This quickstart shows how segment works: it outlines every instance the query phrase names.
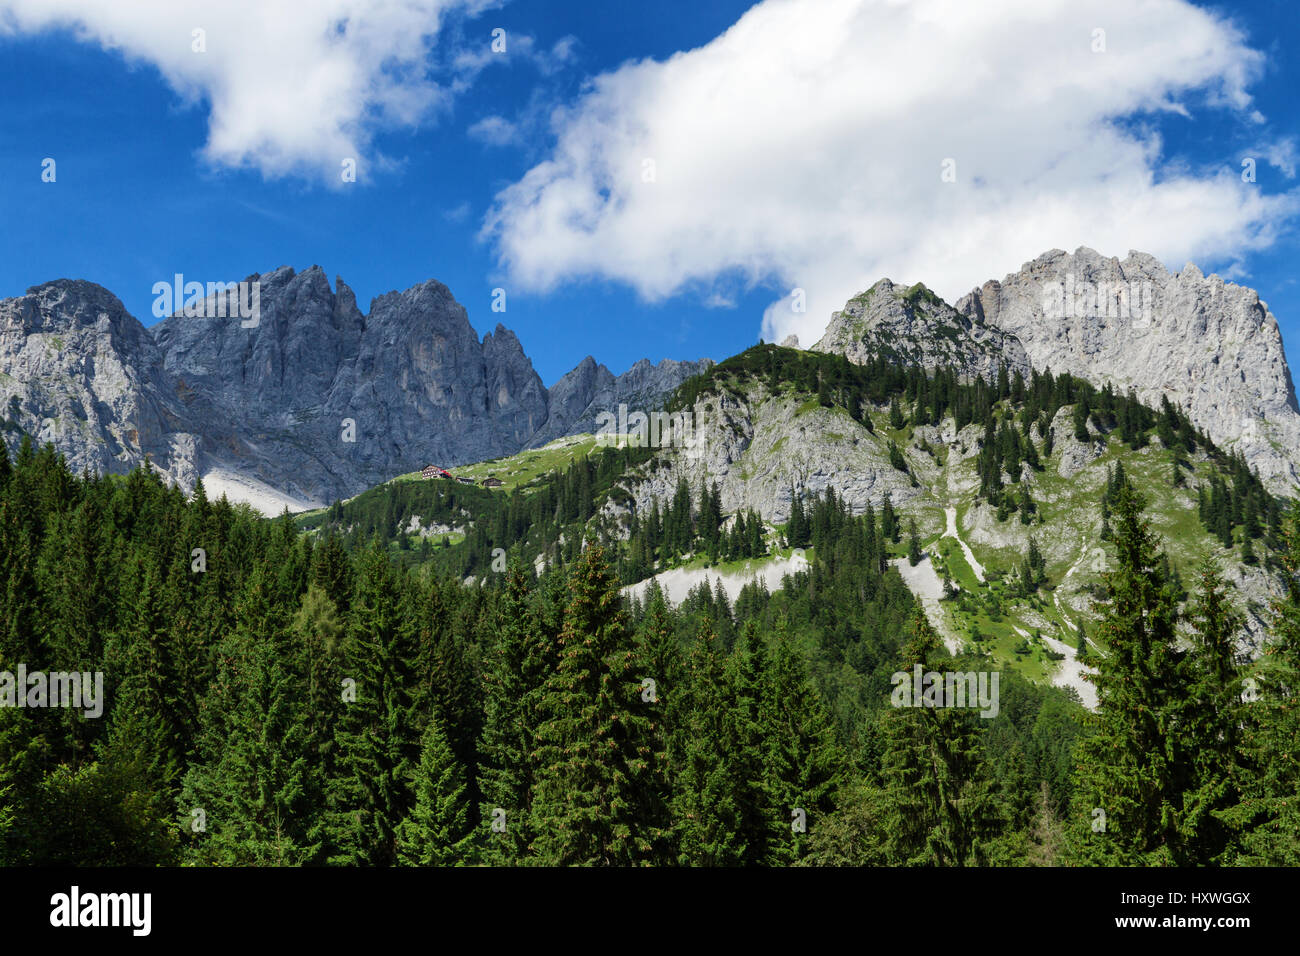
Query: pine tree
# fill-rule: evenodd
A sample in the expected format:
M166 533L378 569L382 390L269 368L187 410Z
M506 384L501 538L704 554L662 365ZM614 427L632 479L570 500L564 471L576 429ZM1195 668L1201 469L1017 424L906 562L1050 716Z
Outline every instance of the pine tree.
M415 775L415 804L410 816L399 825L397 839L398 858L401 863L412 866L454 866L470 861L471 827L469 820L469 798L464 769L455 757L439 717L436 713L429 719L423 739L420 759Z
M329 840L333 849L332 862L368 865L393 865L397 859L397 830L414 803L409 781L419 757L421 737L413 699L416 648L409 613L409 603L381 545L376 539L362 557L352 599L344 683L339 693L349 695L336 731L338 772L330 787Z
M902 430L906 425L897 396L893 396L890 403L889 418L889 427L894 430Z
M533 782L531 754L537 728L534 709L529 706L530 696L539 689L544 675L529 673L529 648L538 638L538 626L530 607L528 576L517 563L507 570L506 586L496 620L496 646L489 652L485 673L486 693L484 727L479 748L480 758L481 820L491 822L497 810L505 811L505 831L490 831L486 837L486 860L497 865L521 861L531 838L529 827L529 799Z
M894 865L970 866L984 861L984 844L996 834L997 822L989 780L980 754L979 731L970 710L929 706L900 706L886 712L881 719L881 733L884 737L883 777L887 791L887 823L889 855ZM939 638L919 609L914 615L909 639L901 655L902 671L910 685L914 666L919 664L925 672L938 669L941 649Z
M888 443L888 454L891 466L898 471L908 472L908 465L902 453L896 444L891 439Z
M186 856L190 863L229 866L296 866L312 860L319 850L320 776L310 760L310 738L296 678L280 659L273 641L239 634L222 643L222 667L207 699L196 762L187 772L177 808L192 837Z
M560 662L544 686L541 712L544 718L536 737L538 772L531 811L536 861L544 865L631 865L653 860L667 836L667 808L654 804L663 788L655 782L664 772L665 757L658 729L641 702L641 664L637 661L617 583L610 571L602 548L591 548L581 554L569 580L570 597L560 638Z
M909 564L914 567L919 564L923 557L921 544L916 524L915 519L909 519L908 544L908 556Z
M688 716L684 736L686 743L678 774L673 810L680 864L694 866L737 866L745 863L749 849L743 834L746 807L763 802L762 768L744 766L735 715L731 711L731 688L725 674L712 623L708 618L700 618L689 664L688 701L684 709Z
M806 515L801 496L792 487L791 492L792 501L790 517L787 527L787 539L790 547L797 548L807 547L811 538L811 530Z
M1237 639L1244 620L1229 600L1220 568L1210 556L1203 557L1198 574L1200 583L1190 618L1195 634L1190 665L1191 690L1182 702L1183 712L1179 721L1188 740L1189 762L1182 768L1188 777L1179 822L1182 849L1181 865L1211 865L1221 863L1233 836L1221 817L1224 810L1238 802L1236 754L1241 705L1241 684L1235 656Z
M1243 833L1232 862L1239 865L1300 867L1300 765L1294 757L1300 753L1300 518L1292 517L1286 530L1286 546L1281 558L1285 594L1274 604L1270 639L1241 689L1245 703L1240 757L1241 765L1237 778L1241 799L1222 816L1226 823Z
M818 691L809 683L804 665L790 639L784 620L779 624L769 666L770 677L765 701L768 711L768 786L778 812L785 815L789 825L783 828L783 838L776 847L777 863L797 862L809 853L809 836L834 813L837 795L848 780L848 763L838 744L834 724Z
M900 540L901 535L900 524L889 493L887 491L883 500L881 514L881 526L882 536L889 541L896 543Z
M928 706L899 706L885 713L881 720L884 750L882 773L887 792L886 830L888 851L893 865L969 866L984 863L988 844L1000 829L989 776L983 761L978 718L968 709ZM909 639L902 651L900 672L911 686L913 666L919 663L924 671L939 670L941 642L919 608L914 614Z
M1074 406L1072 414L1073 427L1076 440L1086 443L1092 439L1088 429L1087 421L1089 414L1089 409L1086 399L1080 399Z
M725 678L730 704L727 715L731 723L732 759L750 779L749 784L736 790L737 809L736 836L745 849L739 861L745 865L769 865L776 862L783 839L784 814L778 803L766 770L770 768L769 756L774 726L767 652L755 622L750 620L745 626L742 638L727 665Z
M1098 673L1092 677L1098 688L1099 709L1094 734L1082 740L1076 783L1076 820L1073 851L1079 861L1089 864L1128 865L1174 864L1180 855L1176 818L1181 799L1179 788L1182 761L1188 756L1175 747L1178 706L1188 692L1175 642L1177 610L1171 591L1160 573L1158 544L1142 513L1143 501L1126 477L1120 475L1113 499L1117 568L1105 575L1109 599L1100 628L1108 653L1098 661Z
M654 732L663 745L664 773L653 776L650 785L657 787L659 792L650 796L649 805L658 808L671 808L673 799L673 783L678 778L686 750L685 723L689 716L686 710L689 698L686 686L686 670L674 626L675 622L657 582L652 582L646 596L646 611L636 635L636 655L642 666L640 701L654 722ZM653 863L675 863L676 853L673 833L669 832L657 848Z

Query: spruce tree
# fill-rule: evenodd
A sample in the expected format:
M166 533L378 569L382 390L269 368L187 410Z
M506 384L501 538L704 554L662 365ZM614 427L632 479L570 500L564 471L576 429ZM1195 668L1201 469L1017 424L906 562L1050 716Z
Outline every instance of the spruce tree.
M1175 643L1177 611L1172 592L1160 572L1158 543L1142 513L1143 500L1122 473L1114 497L1116 568L1105 575L1109 598L1100 628L1107 654L1098 661L1098 673L1092 677L1099 690L1095 733L1083 740L1076 780L1076 821L1073 850L1080 863L1110 865L1173 865L1180 857L1176 818L1181 802L1179 787L1182 762L1190 757L1178 747L1178 707L1189 691Z
M970 866L986 862L988 845L999 829L990 776L982 758L979 718L969 709L941 706L911 706L891 708L881 718L884 751L882 771L887 793L887 847L893 865ZM923 671L942 670L941 641L919 608L912 617L911 634L900 656L900 671L911 685L914 665L921 664Z
M528 575L516 563L507 570L506 586L495 620L496 645L488 653L484 677L486 686L485 717L480 748L481 828L485 830L486 860L497 865L521 861L531 838L529 826L529 799L533 782L532 749L537 726L535 709L530 706L531 695L538 691L544 675L529 672L530 646L539 638L538 625L530 607ZM491 829L492 821L501 819L496 811L504 811L504 831Z
M312 861L320 849L321 776L310 758L310 738L298 680L282 662L272 640L239 634L222 643L222 667L207 699L196 761L187 772L177 808L189 842L186 858L190 863L227 866L293 866Z
M1286 546L1281 558L1285 593L1274 603L1269 640L1241 687L1243 724L1238 778L1239 801L1222 815L1226 823L1243 833L1232 862L1239 865L1300 867L1300 765L1295 756L1300 753L1300 518L1292 517L1286 529Z
M809 852L809 836L833 814L839 792L848 780L848 763L838 743L834 724L819 693L809 682L805 668L782 620L777 629L777 638L770 657L767 701L769 787L777 809L786 821L776 848L777 863L797 862Z
M667 836L667 808L655 805L662 788L655 782L664 772L665 755L657 726L641 705L641 675L616 580L610 572L602 547L583 551L569 578L570 597L560 638L560 662L546 682L541 703L542 723L536 736L538 770L531 811L534 838L532 847L536 862L546 865L633 865L653 860Z
M1232 605L1220 569L1211 556L1203 557L1198 571L1199 585L1190 617L1195 636L1190 661L1190 692L1181 703L1180 732L1186 736L1190 760L1183 768L1188 778L1179 821L1182 865L1212 865L1221 863L1233 836L1223 819L1223 811L1238 802L1237 745L1241 720L1241 682L1236 657L1237 640L1244 620Z
M469 797L464 768L457 761L442 725L442 720L436 712L428 721L423 739L420 759L415 775L415 802L411 815L399 825L397 839L398 858L401 863L412 866L453 866L471 861L471 825L469 821Z
M788 810L780 808L769 777L764 771L769 768L769 749L772 745L773 719L767 652L755 621L748 621L741 639L727 666L726 680L729 687L727 715L732 723L732 759L750 779L736 791L738 815L736 835L745 848L739 863L747 865L769 865L777 860Z
M421 735L412 697L416 685L415 644L408 600L381 544L376 539L360 559L360 566L352 598L347 651L340 690L345 703L335 734L338 770L329 792L329 834L333 862L366 865L393 865L397 860L397 829L412 807L411 778L420 753Z
M680 864L692 866L738 866L746 862L749 849L744 836L745 807L760 803L764 795L762 768L744 766L736 717L731 711L731 686L727 680L712 623L708 618L700 618L689 665L686 743L677 781L673 810Z

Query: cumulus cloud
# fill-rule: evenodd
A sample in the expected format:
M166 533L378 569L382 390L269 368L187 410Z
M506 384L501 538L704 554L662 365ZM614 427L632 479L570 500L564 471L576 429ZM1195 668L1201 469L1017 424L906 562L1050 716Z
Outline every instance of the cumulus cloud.
M624 281L651 301L688 291L708 297L720 279L806 290L807 312L798 313L789 294L768 308L760 331L770 342L795 332L805 344L817 340L831 312L883 274L902 282L924 281L949 300L1049 249L1087 245L1112 255L1140 248L1179 266L1188 259L1237 255L1268 244L1297 206L1296 197L1241 182L1236 155L1211 170L1177 166L1164 157L1157 126L1207 114L1260 131L1248 87L1262 76L1264 61L1229 20L1180 0L1100 0L1087 4L1057 0L763 0L713 42L663 61L639 60L594 78L578 100L552 114L553 151L498 196L482 227L513 282L538 291L582 277Z
M454 13L473 15L497 4L497 0L267 0L129 0L0 0L0 35L68 27L82 40L120 51L129 61L151 63L180 95L192 103L208 102L211 110L209 136L202 155L214 165L255 168L270 177L305 173L338 183L343 160L353 159L363 171L377 130L417 124L446 105L450 90L430 76L429 59L445 17Z

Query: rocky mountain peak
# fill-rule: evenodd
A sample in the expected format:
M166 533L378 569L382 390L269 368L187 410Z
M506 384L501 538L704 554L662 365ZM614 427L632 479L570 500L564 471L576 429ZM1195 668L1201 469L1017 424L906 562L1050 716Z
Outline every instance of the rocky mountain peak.
M985 283L957 302L957 310L974 321L982 321L1019 342L1035 368L1070 372L1102 385L1108 382L1158 407L1163 396L1182 409L1222 447L1240 451L1274 489L1292 494L1300 471L1300 415L1277 321L1253 289L1228 282L1189 263L1179 273L1171 273L1153 256L1131 250L1123 260L1081 246L1072 255L1056 248L1023 265L1018 272Z
M108 289L82 280L56 279L0 303L0 437L13 447L23 431L54 443L76 470L123 472L150 461L186 489L202 476L212 497L224 493L268 509L328 503L432 462L446 466L514 453L544 434L554 438L593 426L600 401L644 403L653 408L701 364L640 362L618 379L589 356L550 390L546 389L514 332L500 324L480 339L448 287L435 279L373 298L366 314L340 276L332 289L325 270L315 264L301 273L286 265L244 279L258 284L259 308L252 322L209 299L195 316L182 309L147 330Z
M1011 370L1029 374L1029 361L1017 342L985 324L982 319L961 314L924 285L902 286L884 277L866 291L849 300L844 309L833 314L822 338L812 347L817 351L841 353L859 365L882 355L907 364L918 364L929 370L951 366L965 378L996 375L999 362L1005 362Z

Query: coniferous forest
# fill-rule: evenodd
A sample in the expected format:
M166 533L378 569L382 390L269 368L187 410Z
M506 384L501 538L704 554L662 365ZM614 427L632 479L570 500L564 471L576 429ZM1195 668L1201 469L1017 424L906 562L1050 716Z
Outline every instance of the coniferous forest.
M1222 571L1207 559L1190 580L1175 581L1137 489L1122 472L1113 478L1104 503L1117 561L1105 577L1095 715L1068 692L1004 672L996 717L965 708L891 707L892 673L982 669L980 654L952 659L888 557L901 532L894 514L854 514L832 493L801 503L789 533L812 546L812 563L772 592L752 584L735 600L701 587L675 609L652 587L641 601L621 597L627 561L646 560L646 542L556 549L541 576L515 555L507 569L467 588L458 568L396 559L378 537L354 542L328 530L305 536L288 515L272 521L196 490L190 497L142 470L118 477L75 476L55 452L24 439L15 457L0 451L0 667L104 674L101 716L58 707L0 707L0 860L3 864L313 866L593 865L664 866L1297 865L1300 853L1300 529L1292 516L1279 520L1277 556L1288 589L1272 611L1271 641L1254 664L1237 657L1238 611ZM709 490L673 503L652 547L676 536L736 555L763 544L720 533Z

